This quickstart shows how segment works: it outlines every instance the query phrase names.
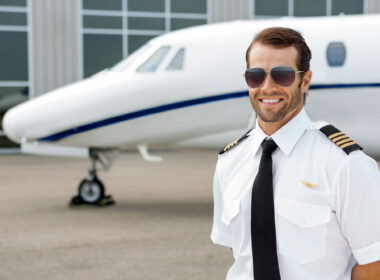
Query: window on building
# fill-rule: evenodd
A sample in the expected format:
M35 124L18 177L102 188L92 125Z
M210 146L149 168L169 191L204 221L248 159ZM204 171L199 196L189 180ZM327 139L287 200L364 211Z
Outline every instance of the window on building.
M171 29L174 30L180 29L193 26L206 24L207 22L207 20L203 19L192 19L176 18L172 18L171 21Z
M0 0L0 6L10 6L25 7L27 6L27 2L26 1L28 0Z
M5 25L22 26L26 26L27 24L27 17L26 13L8 12L0 12L0 25Z
M129 55L155 37L170 31L197 25L208 23L208 0L106 0L82 0L83 48L83 73L84 77L94 74L97 71L110 67L115 64L115 58L121 60ZM90 60L95 56L95 61ZM107 53L112 51L112 55Z
M128 48L129 52L134 52L149 41L155 37L155 36L137 35L129 35L128 38Z
M173 13L198 13L203 14L207 13L207 1L205 0L190 0L192 1L186 0L171 0L170 5L172 14Z
M142 64L138 67L136 71L139 72L152 72L156 71L159 66L167 54L170 49L170 47L168 46L162 46L156 51Z
M184 48L182 48L178 50L178 51L175 55L170 63L167 68L167 70L181 70L183 69L184 57L185 52Z
M122 36L118 35L113 35L105 34L107 35L97 34L85 34L83 38L84 63L85 67L84 72L85 76L89 76L94 74L116 63L122 59Z
M27 40L27 36L26 32L18 32L0 31L0 62L0 80L11 81L28 81L28 63Z
M23 87L18 86L14 86L12 87L0 87L0 117L10 108L20 103L28 100L29 96L29 89L27 86Z
M341 13L348 14L362 14L363 12L363 0L332 0L332 13L333 15L337 15Z
M107 10L109 11L116 10L114 11L121 10L122 6L122 0L82 0L83 5L83 9L100 10Z
M132 17L128 17L128 27L129 29L142 30L160 30L165 31L165 18L161 17L162 18L150 17L134 17L130 16Z
M294 16L325 16L327 12L326 1L327 0L314 1L316 0L294 0L294 7L293 12L294 10Z
M0 130L3 130L2 125L3 117L7 110L19 104L28 100L29 98L29 86L14 86L0 86ZM4 136L0 134L0 147L3 148L14 147L19 146L9 140Z
M0 130L2 130L2 117L6 111L17 104L27 100L29 96L28 49L28 15L27 0L0 0L0 24L1 28L0 33L0 105ZM2 139L1 140L0 146L8 145Z
M129 0L128 3L128 9L129 11L148 12L165 12L165 0Z
M122 27L122 17L118 16L94 16L90 15L88 16L84 16L83 19L83 27L86 28L102 28L117 29L121 29Z
M288 14L288 0L255 0L254 3L255 7L254 8L256 17L257 16L287 16Z
M343 66L346 58L346 49L344 43L340 42L330 42L328 46L326 52L327 61L329 66L332 67L339 67Z

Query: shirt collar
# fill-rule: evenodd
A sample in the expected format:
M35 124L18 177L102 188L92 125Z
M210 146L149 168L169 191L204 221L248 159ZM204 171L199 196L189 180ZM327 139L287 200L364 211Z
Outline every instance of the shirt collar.
M270 137L273 139L280 149L284 152L286 156L289 156L294 147L300 138L311 122L309 117L303 108L296 116L283 126ZM258 124L258 122L256 119L256 128L250 134L250 135L254 134L253 144L253 154L256 154L263 140L268 137Z

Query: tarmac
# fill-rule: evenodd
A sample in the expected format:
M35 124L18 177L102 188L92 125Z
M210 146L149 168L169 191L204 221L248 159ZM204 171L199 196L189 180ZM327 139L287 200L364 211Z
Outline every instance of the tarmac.
M225 279L226 274L233 261L232 252L227 248L213 245L209 237L212 224L212 180L218 152L207 150L185 150L183 151L165 151L153 153L164 157L164 161L160 163L146 162L136 153L121 154L109 172L99 172L99 176L107 188L107 193L112 195L116 201L115 205L103 207L85 205L74 207L67 206L71 197L76 195L79 182L86 176L90 163L87 159L64 158L23 155L0 155L0 280L47 279L51 280L70 279L92 280L113 279L179 280L184 279L210 280Z
M164 161L160 163L146 162L136 153L121 154L109 172L99 172L100 178L106 186L107 192L114 197L116 205L101 207L85 205L74 207L68 207L69 200L76 194L79 182L86 176L90 163L87 159L48 157L25 155L0 155L0 280L45 279L53 280L64 279L108 279L153 279L157 280L166 279L225 279L226 273L233 261L232 254L228 248L213 245L209 237L212 224L212 181L217 151L201 150L176 151L155 152L155 155L163 156Z

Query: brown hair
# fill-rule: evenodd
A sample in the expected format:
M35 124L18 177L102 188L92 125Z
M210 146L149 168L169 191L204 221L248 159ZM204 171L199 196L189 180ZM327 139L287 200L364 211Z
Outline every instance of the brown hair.
M246 58L247 68L249 68L249 64L248 60L250 51L256 43L260 43L264 45L268 45L273 46L276 48L285 48L290 46L294 46L298 53L297 64L298 70L306 72L310 69L311 52L304 39L300 33L294 30L289 28L277 27L271 27L263 30L256 35L250 45L246 52Z

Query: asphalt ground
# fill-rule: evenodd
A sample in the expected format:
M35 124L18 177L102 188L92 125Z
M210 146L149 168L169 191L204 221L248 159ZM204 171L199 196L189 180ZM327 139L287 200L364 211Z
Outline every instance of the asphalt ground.
M233 261L232 255L229 249L211 244L209 237L212 224L212 180L216 159L216 151L187 151L156 152L165 159L162 163L145 162L137 153L121 154L110 171L98 173L107 188L107 193L112 194L116 202L113 206L102 207L90 206L68 207L69 200L76 193L79 181L86 176L90 164L88 160L83 159L18 155L0 155L0 280L43 279L55 280L62 279L156 279L225 279L226 272Z
M113 195L116 201L116 205L104 207L89 206L69 207L68 202L77 191L78 184L87 174L89 161L84 159L15 155L0 155L0 280L47 279L51 280L66 279L96 280L105 279L156 279L192 279L203 280L224 279L227 271L233 261L232 255L229 249L211 244L209 237L212 223L212 178L216 161L216 152L203 150L157 152L165 158L162 163L144 162L137 153L121 154L110 171L98 174L107 187L107 192Z

